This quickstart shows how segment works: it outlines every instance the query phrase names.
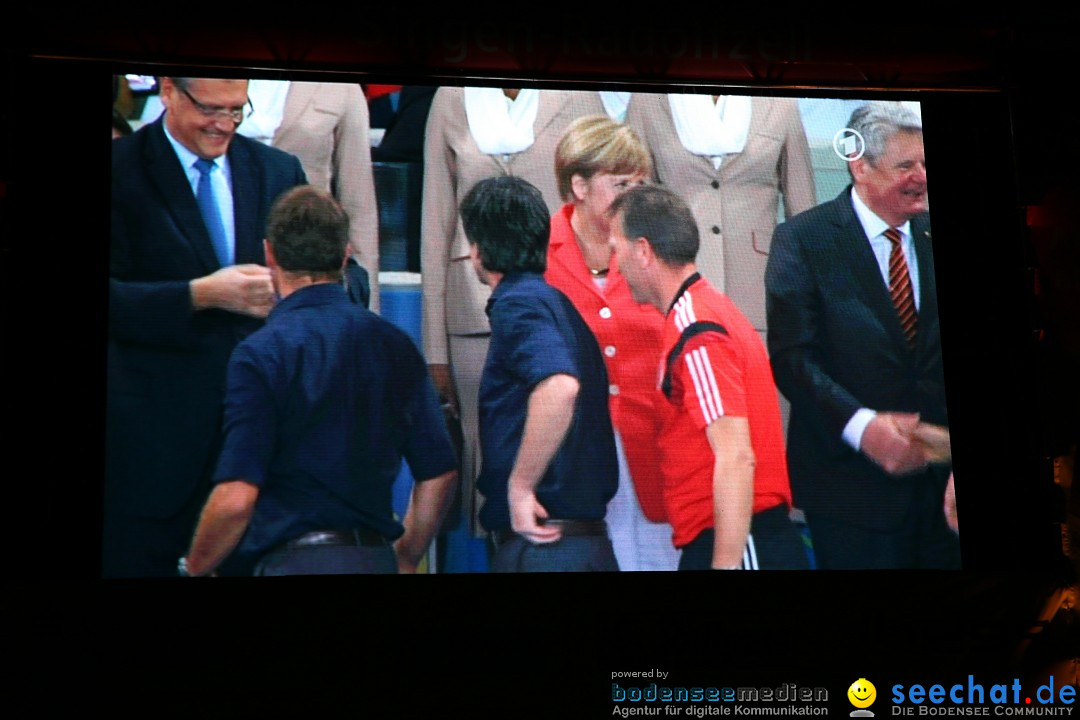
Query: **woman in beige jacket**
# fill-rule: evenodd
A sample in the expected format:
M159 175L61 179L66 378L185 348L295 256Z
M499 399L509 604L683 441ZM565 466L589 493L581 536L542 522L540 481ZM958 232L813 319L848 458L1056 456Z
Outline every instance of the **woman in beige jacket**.
M630 100L626 120L652 151L656 180L686 200L698 223L701 242L696 265L713 286L727 294L763 336L766 326L764 275L773 230L776 226L781 198L785 216L789 218L817 204L809 149L795 98L782 98L634 93Z

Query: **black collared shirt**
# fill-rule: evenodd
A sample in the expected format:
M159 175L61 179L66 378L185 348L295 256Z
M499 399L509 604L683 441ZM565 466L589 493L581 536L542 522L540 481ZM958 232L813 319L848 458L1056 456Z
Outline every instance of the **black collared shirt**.
M602 519L618 485L618 469L613 431L608 408L609 387L605 365L594 336L567 297L533 273L506 274L494 291L487 306L492 334L480 388L479 403L482 464L478 485L486 500L479 517L487 530L509 529L510 523L507 494L508 480L522 440L530 393L540 382L558 373L574 376L580 384L572 424L560 448L537 487L536 497L554 519Z
M345 530L365 525L393 541L404 532L391 510L391 489L404 457L417 480L430 479L456 468L457 464L436 395L420 353L407 335L385 320L351 302L341 284L323 283L296 290L275 307L264 326L239 345L229 361L223 447L214 482L242 479L261 488L254 513L239 549L240 556L251 561L282 543L316 529Z

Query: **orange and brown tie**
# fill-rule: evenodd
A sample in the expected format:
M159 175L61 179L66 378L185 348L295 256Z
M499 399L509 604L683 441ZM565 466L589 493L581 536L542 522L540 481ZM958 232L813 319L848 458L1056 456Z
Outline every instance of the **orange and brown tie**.
M914 300L914 295L908 267L904 253L901 247L901 235L895 228L888 228L883 235L893 244L889 259L889 284L892 301L897 311L904 336L910 349L914 347L915 338L918 320Z

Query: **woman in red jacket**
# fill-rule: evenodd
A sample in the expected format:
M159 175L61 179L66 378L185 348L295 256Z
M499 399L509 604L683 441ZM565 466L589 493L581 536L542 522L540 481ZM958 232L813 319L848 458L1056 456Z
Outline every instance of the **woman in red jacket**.
M619 491L608 506L607 520L620 570L675 570L679 556L671 541L671 527L666 521L658 466L656 413L652 407L659 397L656 387L663 316L653 307L636 304L624 279L615 267L608 241L610 228L607 210L613 200L623 192L642 183L653 173L649 153L632 129L603 115L581 117L570 125L556 148L555 167L559 191L566 203L553 217L545 279L568 296L593 332L605 358L609 379L609 405L616 436L620 467Z

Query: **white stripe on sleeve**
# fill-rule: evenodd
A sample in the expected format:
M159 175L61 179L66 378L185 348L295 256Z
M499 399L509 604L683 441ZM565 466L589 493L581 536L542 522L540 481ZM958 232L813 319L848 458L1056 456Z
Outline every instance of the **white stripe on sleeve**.
M708 402L707 397L702 380L699 376L698 370L695 364L694 358L696 351L686 354L685 358L695 389L706 425L710 424L715 420L713 407Z

